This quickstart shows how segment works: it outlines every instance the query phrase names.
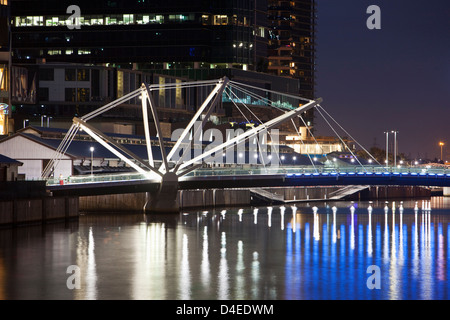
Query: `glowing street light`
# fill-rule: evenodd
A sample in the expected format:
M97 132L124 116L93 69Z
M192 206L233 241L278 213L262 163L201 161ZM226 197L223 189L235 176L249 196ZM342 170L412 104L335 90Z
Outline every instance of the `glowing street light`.
M95 149L93 148L95 147L90 147L91 157L91 175L93 175L93 153Z
M441 148L441 160L443 160L443 147L445 144L445 143L441 141L440 143L439 141L439 145Z

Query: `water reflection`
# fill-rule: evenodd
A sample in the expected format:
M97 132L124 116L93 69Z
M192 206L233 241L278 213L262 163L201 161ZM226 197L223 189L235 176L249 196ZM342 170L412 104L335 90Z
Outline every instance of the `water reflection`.
M181 261L180 266L180 281L179 285L180 291L180 295L178 298L182 300L189 300L191 297L191 278L189 262L188 238L187 234L183 234L182 239Z
M31 227L18 231L0 230L0 298L9 299L182 299L376 299L448 299L450 290L447 285L450 245L450 206L445 208L445 201L433 199L429 206L416 201L360 203L297 204L292 206L248 208L185 212L175 216L151 215L95 215L82 217L75 228L59 227L30 234ZM81 268L82 289L72 291L65 287L67 277L66 268L74 264ZM381 271L381 290L367 289L367 268L372 265L379 266ZM31 288L33 283L38 283L38 288ZM37 258L48 256L51 252L52 258Z

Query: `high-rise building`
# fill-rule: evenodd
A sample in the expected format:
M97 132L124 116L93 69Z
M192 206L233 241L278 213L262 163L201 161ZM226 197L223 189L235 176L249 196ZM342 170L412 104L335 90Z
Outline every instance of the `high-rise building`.
M267 40L265 36L267 0L233 0L229 1L181 0L123 1L125 0L77 1L77 7L71 7L74 1L62 0L36 1L25 0L12 0L14 63L54 62L79 63L105 63L131 67L160 68L206 68L230 67L253 70L266 59Z
M269 50L268 54L269 64L268 69L269 73L276 75L296 78L300 79L300 95L310 99L315 99L315 50L316 0L302 0L290 1L268 0L268 32Z
M79 0L74 7L72 0L52 0L44 1L22 0L11 0L12 42L12 56L14 79L12 89L12 102L16 104L19 116L16 122L16 130L33 117L35 121L70 121L73 116L83 114L138 88L142 82L181 81L215 79L225 76L265 89L297 94L310 99L314 98L314 69L315 1L229 0L208 1L204 0L155 0L149 1L101 0L97 1ZM180 97L168 97L159 100L158 106L163 114L160 118L172 123L185 120L195 111L196 105L204 93L192 92L182 92ZM133 122L126 115L139 115L129 111L138 106L137 102L124 105L127 110L117 117L120 123L112 126L122 128ZM219 111L221 116L230 117L238 116L228 113L225 99ZM307 113L307 125L312 127L312 114ZM298 118L297 126L304 125ZM290 134L286 127L285 136ZM291 134L297 134L296 130L292 130Z

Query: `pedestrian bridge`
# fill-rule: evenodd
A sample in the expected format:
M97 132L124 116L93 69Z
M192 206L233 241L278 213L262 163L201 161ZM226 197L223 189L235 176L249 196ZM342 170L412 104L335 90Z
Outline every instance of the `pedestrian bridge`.
M333 118L321 105L322 99L311 100L231 81L227 78L217 80L164 85L143 83L140 88L80 118L74 118L73 123L55 153L54 157L43 170L42 178L47 180L48 190L59 195L90 195L145 192L151 193L149 210L175 210L177 191L185 189L278 187L297 186L397 185L450 187L450 171L419 167L397 168L395 155L393 163L386 159L386 167L381 164L343 128ZM135 172L126 174L77 176L64 179L53 179L63 156L80 130L84 132ZM153 98L162 90L175 90L200 86L211 90L170 150L166 150L166 143L158 116L158 106ZM99 130L89 121L130 100L138 98L142 101L143 130L145 134L146 153L143 157ZM270 133L273 129L292 124L302 144L306 135L301 133L299 126L304 127L310 140L315 140L315 154L308 154L310 165L287 167L282 154L276 151L279 144L277 136ZM323 117L341 142L342 150L351 153L351 162L356 166L338 165L338 158L328 159L303 116L312 108ZM226 100L231 101L233 110L239 113L249 126L247 130L235 135L216 140L218 136L209 135L211 144L205 147L195 142L205 142L203 131L207 124L216 124L215 109ZM252 110L253 107L276 111L280 115L263 122ZM249 163L226 162L227 167L214 167L224 156L228 161L228 154L232 154L234 158L244 158L247 151ZM354 154L355 146L350 147L338 133L339 129L368 155L364 157ZM156 130L156 145L153 143L150 128L150 121ZM319 165L317 154L323 155L327 160ZM155 145L160 151L154 153ZM333 121L340 129L332 126ZM91 169L93 161L91 152Z
M342 168L337 171L324 169L320 172L315 171L314 168L285 168L248 169L244 170L240 168L228 169L200 169L180 178L178 182L178 189L235 188L278 187L313 186L347 186L351 185L392 186L450 187L450 170L438 169L405 168L401 170L392 171L387 168L375 168L371 171L362 171L358 167ZM144 192L159 189L160 181L156 179L149 179L146 175L137 173L128 174L100 175L71 177L62 181L58 180L48 180L47 185L48 190L59 195L67 195L72 194L81 195Z

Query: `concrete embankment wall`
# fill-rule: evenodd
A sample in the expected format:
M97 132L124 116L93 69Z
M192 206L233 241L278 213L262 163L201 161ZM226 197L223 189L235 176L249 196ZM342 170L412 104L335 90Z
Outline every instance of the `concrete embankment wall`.
M218 207L241 206L247 206L251 204L250 190L236 189L206 189L204 190L184 190L178 191L177 202L180 208ZM80 211L85 212L138 211L145 209L145 205L149 200L149 194L143 193L136 193L132 194L121 194L80 197Z
M221 207L248 206L252 205L252 197L249 189L205 189L203 190L184 190L178 191L177 202L180 209ZM85 212L140 211L144 209L146 203L150 200L148 193L136 193L134 194L122 194L80 197L79 204L80 211ZM429 197L431 193L429 189L417 187L403 187L388 186L384 187L371 187L346 198L350 200L366 200ZM265 188L263 189L279 195L283 195L285 200L307 200L328 199L331 193L341 188L334 186L328 187L295 187Z
M427 188L420 187L414 186L372 186L367 189L360 192L349 198L353 199L364 200L388 199L411 198L416 198L431 197L431 190Z
M0 201L0 226L18 226L28 224L38 224L56 220L60 220L76 218L79 216L79 204L78 197L66 197L62 198L44 197L43 198L31 199L18 199L7 201Z

